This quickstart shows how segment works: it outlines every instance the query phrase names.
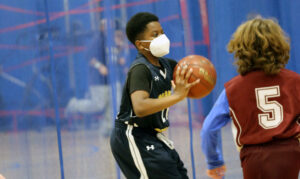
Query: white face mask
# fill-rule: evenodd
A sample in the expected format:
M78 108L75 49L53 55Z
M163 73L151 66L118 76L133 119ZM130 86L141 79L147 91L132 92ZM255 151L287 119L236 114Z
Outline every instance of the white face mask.
M163 34L159 36L152 40L139 40L142 42L151 42L150 45L150 52L151 52L153 56L157 57L161 57L167 55L169 53L170 45L170 41L165 34ZM149 51L149 49L145 49L147 48L144 49Z

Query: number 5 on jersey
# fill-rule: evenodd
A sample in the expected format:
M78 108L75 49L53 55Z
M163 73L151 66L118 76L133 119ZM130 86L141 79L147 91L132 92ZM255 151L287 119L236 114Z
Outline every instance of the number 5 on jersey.
M257 106L263 113L258 114L259 125L265 129L271 129L275 128L280 125L280 124L283 120L283 108L281 104L275 100L270 100L269 98L279 97L280 95L280 87L278 86L273 86L269 87L255 88Z

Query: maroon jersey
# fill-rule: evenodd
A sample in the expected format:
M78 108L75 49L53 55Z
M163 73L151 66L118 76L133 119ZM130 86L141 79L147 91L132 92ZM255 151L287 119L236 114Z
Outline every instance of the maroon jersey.
M282 69L278 75L268 76L261 71L253 71L244 76L238 75L224 85L225 87L231 115L234 125L237 129L236 134L236 142L239 147L243 146L245 144L258 144L267 142L276 139L288 138L299 135L300 131L300 125L299 123L300 119L296 117L300 114L300 75L287 69Z

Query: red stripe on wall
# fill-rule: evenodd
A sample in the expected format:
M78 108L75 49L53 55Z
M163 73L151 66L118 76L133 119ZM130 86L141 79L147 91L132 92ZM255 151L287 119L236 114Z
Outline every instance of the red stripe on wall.
M209 32L208 15L207 11L207 7L206 0L199 0L199 4L200 14L202 22L202 27L204 42L206 45L210 45Z
M185 33L184 33L186 37L185 41L185 45L187 49L187 53L189 54L193 54L194 52L194 47L191 42L193 41L192 32L189 20L187 5L187 4L186 0L180 0L180 5L182 17L184 29Z

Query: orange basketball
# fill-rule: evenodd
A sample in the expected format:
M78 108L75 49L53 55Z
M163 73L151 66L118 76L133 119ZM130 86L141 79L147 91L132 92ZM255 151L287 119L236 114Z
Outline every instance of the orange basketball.
M192 82L200 78L200 82L191 88L188 94L188 97L193 98L202 98L208 95L213 89L216 83L216 71L213 64L206 58L202 56L198 55L189 55L180 60L175 68L173 76L174 82L175 80L175 75L176 70L179 65L182 67L183 65L187 65L189 70L191 67L193 70L192 74L188 82Z

